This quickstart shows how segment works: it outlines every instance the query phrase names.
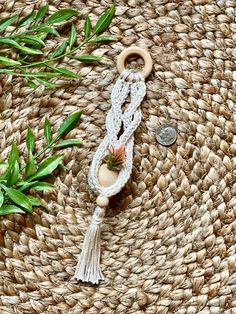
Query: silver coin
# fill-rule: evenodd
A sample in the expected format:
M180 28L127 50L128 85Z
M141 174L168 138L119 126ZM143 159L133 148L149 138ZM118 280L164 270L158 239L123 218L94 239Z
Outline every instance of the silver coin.
M176 142L177 137L177 133L176 128L169 124L164 124L157 128L156 134L156 138L158 143L164 146L169 146Z

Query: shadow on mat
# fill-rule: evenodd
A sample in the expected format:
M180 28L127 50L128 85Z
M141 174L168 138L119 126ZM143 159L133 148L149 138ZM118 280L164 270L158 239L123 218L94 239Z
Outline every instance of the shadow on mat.
M117 215L124 210L127 209L127 208L132 201L133 196L132 195L131 186L130 188L129 182L120 192L113 196L109 199L109 206L107 210L106 211L106 217L113 217Z

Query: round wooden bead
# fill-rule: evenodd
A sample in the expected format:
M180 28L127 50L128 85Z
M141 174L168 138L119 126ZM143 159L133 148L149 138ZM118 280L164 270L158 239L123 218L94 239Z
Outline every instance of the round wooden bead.
M101 196L98 196L96 200L97 205L101 207L105 207L108 206L109 202L109 198Z

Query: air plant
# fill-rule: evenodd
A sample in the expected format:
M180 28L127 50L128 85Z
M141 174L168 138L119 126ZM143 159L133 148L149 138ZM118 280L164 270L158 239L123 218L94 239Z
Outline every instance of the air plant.
M115 148L112 145L108 150L108 155L106 159L107 168L112 171L119 171L122 167L126 159L126 156L125 149L124 145L119 146L121 147Z

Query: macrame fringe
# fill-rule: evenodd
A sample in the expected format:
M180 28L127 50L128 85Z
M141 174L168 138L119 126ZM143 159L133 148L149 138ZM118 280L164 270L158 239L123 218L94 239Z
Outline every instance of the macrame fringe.
M89 227L86 233L81 253L76 269L74 278L81 281L86 282L90 282L94 284L98 284L100 280L104 280L104 277L101 271L100 266L100 226L103 220L105 213L105 209L98 206L96 208Z

